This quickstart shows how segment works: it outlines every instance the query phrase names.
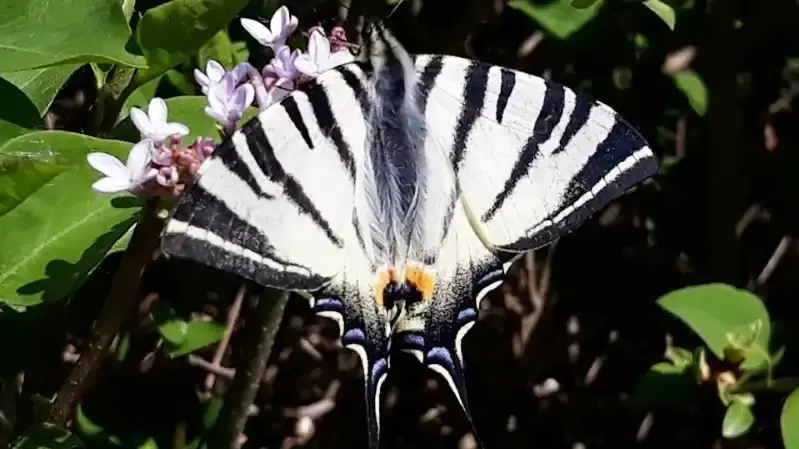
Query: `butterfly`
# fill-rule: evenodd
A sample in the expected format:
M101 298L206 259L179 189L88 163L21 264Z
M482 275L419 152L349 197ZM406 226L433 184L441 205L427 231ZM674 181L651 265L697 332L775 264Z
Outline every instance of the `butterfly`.
M556 83L515 70L455 56L408 53L383 24L374 22L361 25L359 53L355 61L326 71L262 112L220 144L176 205L165 227L161 249L168 255L192 260L239 275L265 286L310 293L313 311L336 322L343 345L359 354L364 374L370 448L375 449L379 443L381 389L389 369L391 352L405 351L442 376L469 417L461 341L476 322L480 305L488 292L500 286L511 263L525 252L538 248L574 230L600 208L658 171L658 161L643 136L608 106Z

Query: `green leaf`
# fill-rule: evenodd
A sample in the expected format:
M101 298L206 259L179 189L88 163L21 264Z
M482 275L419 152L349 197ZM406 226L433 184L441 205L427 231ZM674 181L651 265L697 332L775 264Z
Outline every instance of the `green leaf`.
M122 10L120 0L75 0L56 2L49 0L26 0L22 1L5 1L0 9L0 72L7 72L32 69L64 64L95 62L117 63L137 67L144 67L144 58L127 52L126 45L131 36L131 32Z
M176 344L171 342L166 345L167 353L172 358L178 357L218 342L223 337L225 330L225 326L219 323L211 321L202 321L196 320L189 323L185 330L185 337L180 343Z
M162 79L163 78L159 76L139 86L127 97L125 102L123 105L118 118L118 122L124 120L129 114L131 107L136 107L142 109L146 109L150 102L155 96L158 87Z
M173 344L178 345L182 343L185 339L188 328L188 324L182 319L176 316L175 312L166 304L160 301L154 303L151 308L151 314L160 335L167 341Z
M728 408L725 414L722 425L722 436L726 438L735 438L748 432L754 421L754 416L751 411L750 407L740 402L732 402Z
M781 430L783 442L786 449L799 449L799 426L796 425L799 423L799 388L797 388L787 398L783 406L780 419Z
M589 5L579 8L573 7L570 0L559 0L543 3L531 0L511 0L507 5L524 13L537 22L550 33L560 39L566 39L594 18L604 4L604 0L598 0Z
M198 53L197 58L198 66L204 73L206 65L209 60L215 60L228 70L232 70L237 63L236 59L235 50L228 34L226 30L221 30L211 39L205 43Z
M741 366L745 369L754 369L770 363L768 352L771 328L769 316L761 300L753 294L745 290L740 290L725 284L707 284L680 289L666 294L657 301L659 305L685 322L707 345L719 359L725 358L725 348L746 346L746 357Z
M4 78L0 78L0 98L2 98L2 102L0 102L0 145L12 138L26 133L36 128L42 128L43 124L38 111L25 94L16 86Z
M678 404L690 397L691 393L695 391L697 383L688 365L678 366L665 362L654 364L650 369L641 379L632 397L633 402L644 405L669 405Z
M691 70L686 70L672 75L674 81L677 87L686 97L690 105L698 115L703 116L707 113L708 94L706 86L700 76Z
M172 0L148 10L142 17L137 26L136 35L139 45L147 59L148 69L137 72L137 82L142 83L163 73L194 55L204 44L229 24L246 4L248 0Z
M80 439L76 436L68 431L48 423L36 424L27 429L23 435L15 442L13 449L72 449L83 448L84 446Z
M583 9L587 8L591 6L599 0L572 0L571 5L575 8L579 9Z
M216 122L203 112L207 104L207 98L203 96L182 96L166 99L169 121L184 123L189 127L190 133L183 141L191 143L198 137L210 137L216 142L220 141L219 133ZM130 120L126 119L117 126L112 134L116 138L133 142L139 140L139 133ZM258 108L250 107L239 122L239 126L258 114Z
M58 92L74 71L81 66L78 64L67 64L58 66L13 72L0 73L0 76L16 86L19 89L24 92L37 109L41 117L47 110Z
M642 3L662 19L665 24L673 31L675 27L676 19L676 15L674 9L669 5L660 0L647 0Z
M84 135L60 131L40 131L13 138L0 148L0 229L7 230L0 237L0 303L16 306L26 306L59 299L73 292L120 237L135 223L142 201L124 194L99 195L91 189L91 184L102 176L86 164L86 153L94 151L110 153L124 160L131 146L125 142L100 139Z

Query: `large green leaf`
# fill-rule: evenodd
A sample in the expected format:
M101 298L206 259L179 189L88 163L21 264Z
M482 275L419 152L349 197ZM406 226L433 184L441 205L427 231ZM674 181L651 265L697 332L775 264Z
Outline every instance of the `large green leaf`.
M645 0L643 4L662 19L665 24L672 30L675 28L676 16L674 9L669 5L661 0Z
M35 128L42 128L43 124L38 111L25 94L16 86L4 78L0 77L0 109L0 145L12 138L26 133Z
M789 396L786 400L783 407L780 420L783 442L786 449L799 449L799 417L799 388L796 388Z
M119 0L72 0L62 1L40 0L8 0L0 3L0 72L16 71L70 63L101 62L118 63L138 67L144 66L144 59L127 51L125 47L131 35L130 30Z
M70 76L81 65L77 64L67 64L58 66L28 70L14 72L0 73L0 77L4 78L24 92L39 111L39 115L43 115L60 89Z
M659 305L685 322L707 345L718 358L725 359L725 350L736 349L745 358L741 368L752 369L762 367L769 363L770 357L768 353L771 329L769 315L761 300L750 292L722 284L708 284L680 289L669 293L657 300Z
M602 0L597 1L590 4L586 3L579 8L573 6L571 0L557 0L541 3L531 0L511 0L507 5L524 13L540 24L545 30L560 39L566 39L594 18L604 3Z
M100 195L91 190L91 184L102 176L86 164L86 153L94 151L110 153L124 160L131 146L125 142L105 140L63 131L39 131L14 138L0 148L0 228L4 231L0 238L0 303L16 306L27 306L64 297L74 290L114 244L134 223L142 202L125 194Z
M142 83L159 75L194 55L206 42L214 37L220 30L224 29L243 7L247 4L247 0L173 0L146 11L137 25L136 35L139 45L147 59L148 69L139 71L137 81Z
M198 51L197 58L198 66L204 71L209 60L215 60L228 70L232 70L236 65L247 60L249 55L245 42L240 42L233 43L230 38L226 30L221 30Z
M215 120L203 113L208 100L203 96L181 96L167 99L169 121L183 123L189 127L190 133L183 141L191 144L197 137L210 137L216 142L220 141L219 133ZM113 134L115 138L132 142L139 140L139 133L129 118L124 120L114 129ZM258 114L258 108L250 107L239 122L239 126Z

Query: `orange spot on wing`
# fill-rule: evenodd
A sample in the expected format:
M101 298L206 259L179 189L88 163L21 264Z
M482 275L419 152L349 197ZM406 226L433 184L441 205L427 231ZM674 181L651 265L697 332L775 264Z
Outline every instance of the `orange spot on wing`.
M422 294L422 298L426 300L430 299L433 295L434 283L434 277L430 274L426 273L422 268L416 267L408 267L406 270L406 281L416 287Z
M384 303L383 293L386 286L395 278L395 274L393 269L390 267L384 271L378 272L377 279L375 283L375 299L378 305L382 307Z

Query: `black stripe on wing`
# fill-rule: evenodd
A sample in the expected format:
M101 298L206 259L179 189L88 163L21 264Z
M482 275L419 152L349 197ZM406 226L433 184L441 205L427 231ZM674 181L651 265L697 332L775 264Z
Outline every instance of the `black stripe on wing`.
M213 234L224 241L226 247L210 242L208 234L201 237L183 233L168 233L163 236L161 248L166 254L179 256L241 276L267 286L279 285L284 288L293 289L317 288L328 280L311 274L311 270L307 267L286 261L274 256L274 248L270 245L266 236L247 222L236 215L221 201L200 187L195 185L185 193L173 213L172 219ZM283 267L279 270L266 263L241 255L241 249L248 250L269 260L270 264L277 264Z
M529 171L540 152L540 145L548 140L563 115L565 93L564 86L545 81L545 94L543 104L534 124L533 132L526 142L515 163L502 191L496 196L492 204L480 218L484 222L491 220L510 196L522 178L528 176Z
M622 118L616 114L614 124L606 137L579 172L571 180L559 207L547 216L543 222L551 221L550 224L538 230L532 235L512 244L499 248L506 250L523 251L544 246L559 237L566 235L575 229L593 214L637 184L655 175L658 170L658 159L650 150L643 152L640 157L628 166L622 167L621 164L635 153L649 148L645 138ZM575 208L574 203L585 195L592 195L587 201ZM573 209L558 222L552 221L569 208ZM620 171L613 179L606 180L614 170ZM595 194L588 193L599 187Z
M306 194L303 188L295 178L288 174L275 156L273 148L262 128L258 126L245 126L241 132L245 136L249 150L261 171L267 175L274 182L282 185L284 194L298 209L302 213L308 215L314 222L337 247L343 248L343 239L335 234L328 222Z

